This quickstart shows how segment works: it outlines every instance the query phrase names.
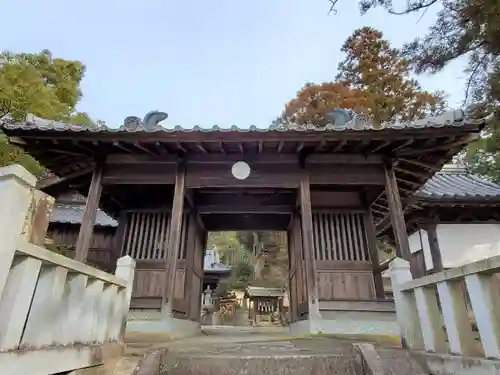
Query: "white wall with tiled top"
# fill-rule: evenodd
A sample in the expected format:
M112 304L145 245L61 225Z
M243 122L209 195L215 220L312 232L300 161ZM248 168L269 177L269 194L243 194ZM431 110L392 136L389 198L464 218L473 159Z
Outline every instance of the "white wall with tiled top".
M436 230L444 268L451 268L460 266L483 259L492 257L500 254L500 224L438 224ZM433 268L433 264L426 230L420 230L409 236L410 250L413 253L423 248L426 267L429 271Z

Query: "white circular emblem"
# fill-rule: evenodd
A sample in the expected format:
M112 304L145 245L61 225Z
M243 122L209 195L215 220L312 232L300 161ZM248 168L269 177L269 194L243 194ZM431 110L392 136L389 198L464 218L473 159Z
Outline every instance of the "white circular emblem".
M231 169L231 172L234 177L239 180L244 180L249 177L251 171L250 167L246 162L242 161L238 161L233 164L233 165Z

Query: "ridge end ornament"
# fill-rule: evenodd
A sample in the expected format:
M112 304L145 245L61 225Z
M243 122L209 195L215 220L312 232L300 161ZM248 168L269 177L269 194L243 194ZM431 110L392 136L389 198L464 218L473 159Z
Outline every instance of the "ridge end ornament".
M142 120L136 116L129 116L125 118L123 127L127 130L136 130L141 127L147 130L152 130L156 129L162 125L158 124L168 118L168 113L155 110L147 113Z

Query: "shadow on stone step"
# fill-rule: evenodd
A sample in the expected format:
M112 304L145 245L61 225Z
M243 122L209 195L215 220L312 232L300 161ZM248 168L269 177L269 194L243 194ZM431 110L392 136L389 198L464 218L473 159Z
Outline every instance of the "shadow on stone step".
M165 361L167 350L166 348L160 348L158 349L154 349L145 354L142 360L138 364L132 374L133 375L159 375Z

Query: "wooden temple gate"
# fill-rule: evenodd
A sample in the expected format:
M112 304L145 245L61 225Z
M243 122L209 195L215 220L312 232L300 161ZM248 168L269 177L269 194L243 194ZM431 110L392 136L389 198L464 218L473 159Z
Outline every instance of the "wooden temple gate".
M166 118L166 114L158 113L148 114L142 122L137 118L128 118L119 130L103 128L96 131L38 120L28 124L2 124L3 131L59 176L43 189L53 196L74 186L88 198L76 246L76 259L86 261L98 206L120 220L113 256L129 254L137 263L132 307L138 309L160 309L177 318L199 321L203 256L207 232L231 230L288 230L290 254L290 306L292 321L307 319L318 313L324 301L376 302L384 299L375 239L375 225L391 225L398 255L406 259L411 258L403 211L411 202L411 197L433 174L479 132L485 122L468 120L460 110L405 126L398 124L375 130L363 119L345 111L343 116L332 118L334 125L323 127L294 125L287 129L278 127L262 131L182 129L164 129L153 119ZM242 178L232 172L236 162L245 162L250 173Z
M336 209L312 209L312 221L314 260L312 274L312 279L317 282L317 290L311 290L317 297L318 301L373 301L385 299L381 275L379 271L372 217L369 209L348 210ZM307 279L303 249L301 219L297 214L292 220L291 228L288 233L289 239L289 268L291 321L296 321L308 318L309 308L308 291L305 286L311 284ZM324 199L324 191L312 195L313 198ZM340 196L345 200L346 194L341 192ZM331 193L330 199L339 194Z
M129 255L137 261L137 266L132 297L131 308L142 310L161 310L165 296L166 285L164 276L167 264L168 241L170 234L170 211L131 211L125 216L126 220L121 249L123 255ZM201 296L203 279L203 260L205 244L205 232L201 230L192 215L187 211L183 213L180 235L180 246L175 265L173 301L172 312L175 317L198 320L201 307Z

